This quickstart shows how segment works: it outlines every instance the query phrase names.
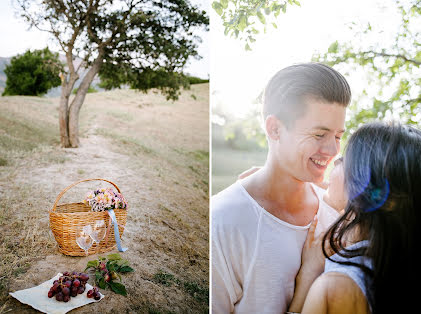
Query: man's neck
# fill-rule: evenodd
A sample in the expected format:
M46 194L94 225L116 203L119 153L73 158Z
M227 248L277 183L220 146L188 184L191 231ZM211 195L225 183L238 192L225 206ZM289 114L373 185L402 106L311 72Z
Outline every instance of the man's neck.
M242 184L247 191L264 209L280 219L296 225L306 225L311 221L318 209L318 199L313 190L309 182L300 181L278 168L271 166L268 162L260 170L243 180Z

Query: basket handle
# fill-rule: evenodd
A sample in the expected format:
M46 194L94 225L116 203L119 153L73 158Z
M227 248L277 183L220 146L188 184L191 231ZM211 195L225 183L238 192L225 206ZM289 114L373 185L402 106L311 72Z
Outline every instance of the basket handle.
M72 184L64 189L58 196L56 199L52 209L52 211L55 211L57 206L58 202L65 193L66 192L71 188L76 185L83 182L92 181L103 181L107 182L111 184L116 188L119 193L121 193L119 187L118 189L117 185L110 181L104 179L98 178L94 178L96 179L88 179L82 180Z

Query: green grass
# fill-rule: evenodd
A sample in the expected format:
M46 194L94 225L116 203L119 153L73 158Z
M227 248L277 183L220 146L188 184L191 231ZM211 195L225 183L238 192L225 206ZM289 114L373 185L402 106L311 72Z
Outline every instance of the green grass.
M180 287L198 301L204 303L209 304L209 291L208 287L203 287L195 282L187 281L183 281L177 278L172 274L160 270L154 275L153 280L157 283L169 287L173 285Z
M226 188L237 180L239 174L253 166L263 166L266 159L266 152L252 151L241 151L228 148L213 148L212 155L212 193L213 195Z
M59 144L59 136L58 127L54 124L38 118L24 112L18 113L13 111L15 103L0 104L0 166L13 166L18 159L22 157L28 156L36 151L44 151ZM47 105L39 105L40 112L47 108ZM20 104L16 105L20 107L26 108ZM30 111L31 104L27 104ZM60 153L53 156L60 155Z

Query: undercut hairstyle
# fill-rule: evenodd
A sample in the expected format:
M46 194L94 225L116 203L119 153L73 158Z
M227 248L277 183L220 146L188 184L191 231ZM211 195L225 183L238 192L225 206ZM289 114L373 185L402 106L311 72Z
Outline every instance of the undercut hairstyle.
M303 63L290 66L281 70L274 75L266 86L263 97L263 117L264 121L269 115L274 115L288 128L300 117L305 113L308 101L317 101L325 103L335 103L345 107L349 105L351 98L351 91L349 85L344 77L338 72L332 68L321 63Z

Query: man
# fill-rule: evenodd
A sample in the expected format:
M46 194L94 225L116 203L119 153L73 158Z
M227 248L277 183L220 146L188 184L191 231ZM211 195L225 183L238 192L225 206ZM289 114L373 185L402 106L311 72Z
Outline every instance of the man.
M264 92L263 114L269 150L265 164L261 169L244 179L235 183L212 198L211 220L212 228L212 308L214 313L284 313L294 293L294 279L300 267L302 248L310 225L319 208L321 212L325 210L322 197L324 191L312 183L322 182L326 168L339 151L341 137L344 132L345 113L351 97L350 88L344 77L328 66L317 63L308 63L290 66L278 72L269 82Z

